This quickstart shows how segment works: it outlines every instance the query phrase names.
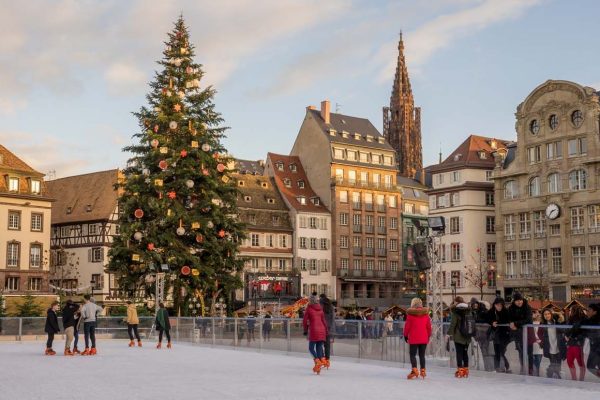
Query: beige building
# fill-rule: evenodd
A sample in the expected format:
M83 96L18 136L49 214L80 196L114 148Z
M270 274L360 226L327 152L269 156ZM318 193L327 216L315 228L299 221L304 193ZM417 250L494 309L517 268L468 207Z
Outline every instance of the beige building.
M517 145L497 154L495 177L498 264L500 275L499 283L509 298L516 290L533 297L562 301L581 298L600 298L600 190L599 93L594 89L571 82L549 80L533 90L517 108L516 117Z
M46 188L42 173L36 171L0 144L0 278L4 286L4 296L21 295L27 292L34 294L49 294L48 279L49 266L48 257L50 247L51 199Z
M432 176L432 189L428 190L429 200L429 216L443 216L445 220L445 234L441 237L438 252L442 267L441 274L444 301L449 305L455 295L459 295L468 300L472 297L482 298L489 301L496 293L496 261L497 255L495 227L495 200L492 174L495 166L493 153L506 147L509 143L505 141L481 136L471 135L443 161L436 165L428 167L427 172Z

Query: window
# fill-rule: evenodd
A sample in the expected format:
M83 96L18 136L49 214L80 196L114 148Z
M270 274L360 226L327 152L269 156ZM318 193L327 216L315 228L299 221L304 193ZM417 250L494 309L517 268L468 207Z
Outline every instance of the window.
M348 224L348 213L341 213L339 214L340 220L340 225L347 226Z
M444 174L442 173L436 175L436 180L438 185L444 183Z
M309 220L309 227L312 229L317 229L317 218L315 217L310 217Z
M516 232L516 223L515 216L513 215L508 215L506 216L505 217L505 230L504 228L505 237L514 239L514 236Z
M353 262L353 269L356 270L360 270L361 268L361 260L359 259L354 259Z
M485 180L488 181L492 181L493 175L493 170L486 170L485 173Z
M299 240L299 247L302 249L306 249L307 247L307 238L305 237L300 237Z
M450 206L458 206L460 203L460 197L458 192L454 192L456 193L452 193L451 198L451 202Z
M486 232L487 234L491 234L495 233L495 216L486 216Z
M398 265L399 265L398 261L390 261L390 271L394 272L398 270Z
M380 154L372 154L372 163L375 164L381 164L383 160L383 156Z
M19 289L19 281L20 281L19 277L7 277L5 283L5 290L10 291L18 291Z
M352 192L352 198L353 208L358 209L362 208L361 207L361 199L360 192Z
M518 191L517 182L513 180L510 180L504 183L504 198L507 199L514 199L518 197Z
M590 273L596 275L600 274L600 246L596 245L592 246L590 246L591 262L590 269Z
M548 123L549 121L549 126L551 130L555 130L557 128L559 123L559 119L557 115L556 114L552 114L549 118Z
M396 208L397 206L397 200L396 196L389 196L388 199L388 204L390 208Z
M390 229L397 229L398 227L398 218L396 217L391 217L390 220Z
M527 150L528 159L528 163L531 164L539 163L541 160L541 147L542 146L538 145L537 146L529 147Z
M353 225L358 226L362 225L361 224L361 215L359 214L354 214L353 217Z
M40 244L31 244L30 247L30 267L33 268L40 268L42 265L42 245Z
M301 215L299 218L299 223L301 228L306 228L307 226L307 217Z
M249 214L248 216L248 220L250 224L256 224L256 215L254 214Z
M581 169L582 170L574 170L569 173L569 186L571 190L582 190L586 189L587 185L587 175L585 170Z
M552 173L548 175L548 192L551 193L556 193L560 192L561 188L560 181L560 175L557 173Z
M31 291L41 291L42 283L42 278L29 278L28 285L28 290Z
M600 230L600 205L592 205L588 206L588 212L589 224L590 232L596 232Z
M43 230L43 214L36 213L32 213L31 216L31 231L35 231L40 232Z
M334 158L339 159L344 159L344 149L334 148Z
M306 197L302 196L298 196L297 199L298 202L302 205L306 205Z
M323 250L327 250L329 246L328 245L328 239L324 238L323 238L321 239L320 240L320 249Z
M562 249L560 248L551 248L551 254L552 270L554 274L561 274L562 272Z
M265 270L268 271L272 271L273 267L273 260L269 258L265 259Z
M287 235L279 235L279 247L282 248L287 248Z
M98 228L97 224L88 224L88 233L91 235L95 235L99 232L98 231L97 227Z
M390 251L397 251L398 249L398 240L396 239L390 239L390 245L389 247Z
M319 218L320 222L320 226L319 226L321 230L327 230L328 222L328 218L326 217L321 217L323 218Z
M297 173L297 168L296 164L290 164L289 167L290 171L295 173L296 171Z
M451 243L451 261L455 262L456 261L461 261L462 259L461 249L462 247L460 243Z
M535 135L539 132L540 126L539 121L535 119L530 122L529 127L530 132Z
M572 248L572 262L573 266L572 275L580 276L585 274L585 247L581 246Z
M494 196L494 192L485 192L485 205L488 206L493 206L495 205Z
M547 151L547 158L548 160L561 159L562 157L562 144L559 140L555 142L549 143L546 145Z
M341 191L339 192L340 198L340 203L348 203L348 192L346 191Z
M453 171L452 174L452 178L453 182L459 182L460 180L460 171Z
M365 218L365 225L368 226L373 226L374 224L374 219L373 215L366 215Z
M374 241L373 237L367 237L366 240L366 248L369 249L373 249L374 247Z
M537 249L539 250L535 250L535 264L536 268L535 272L536 278L538 278L542 276L546 276L548 270L547 267L548 267L547 262L547 250L545 249Z
M285 187L290 188L291 188L291 179L287 178L284 178L283 181Z
M385 271L386 269L386 261L384 260L378 260L378 265L377 267L378 271Z
M587 155L587 141L585 137L573 139L568 140L568 156L573 157L581 155Z
M540 196L540 181L539 177L534 177L529 180L528 189L528 193L530 197Z
M271 219L272 219L272 225L275 226L279 226L280 222L280 217L276 215L273 215Z
M461 271L457 270L453 270L452 272L451 270L451 284L456 287L458 288L462 287Z
M347 150L347 160L354 161L358 160L357 159L357 156L356 151Z
M90 262L101 262L103 259L103 253L102 248L98 247L88 250L90 251Z
M496 243L492 242L490 242L486 244L486 258L488 262L496 262Z
M578 128L579 127L582 125L584 119L583 114L581 110L575 110L571 115L571 120L574 126Z
M284 164L282 162L278 162L274 165L276 166L277 170L282 171L284 170Z
M441 245L440 243L439 254L439 258L441 262L446 262L447 260L447 251L446 244L442 243Z
M385 188L389 188L388 189L392 188L393 180L393 179L391 175L385 175L384 178L384 184Z
M571 229L573 234L579 234L584 232L584 207L571 207Z
M311 238L309 239L310 245L310 249L315 250L317 249L317 239L315 238Z
M378 238L378 248L381 249L386 249L386 240L383 238Z
M378 219L378 227L381 228L385 228L386 224L386 218L382 216L379 216Z
M19 190L19 178L11 177L9 179L9 191L14 192L18 192Z
M274 247L273 235L269 234L267 234L266 236L265 234L266 243L266 247Z
M528 238L530 237L531 231L531 222L530 218L529 213L520 213L519 215L520 231L520 237L521 239Z
M487 271L487 286L491 288L495 288L497 284L496 281L496 274L495 270L491 269Z
M553 236L559 236L560 234L560 224L553 224L551 225L550 226L550 235Z
M344 175L344 170L340 168L337 168L335 171L335 178L337 183L343 183Z
M347 270L349 265L349 259L347 258L341 258L340 261L340 269L342 269Z
M546 232L546 223L545 212L543 211L535 211L537 212L533 212L534 230L534 236L537 237L544 237Z
M517 266L516 252L514 251L510 251L505 253L506 259L506 269L505 274L507 279L516 278L516 264Z
M393 165L393 160L392 156L384 156L384 164L389 166Z
M404 206L404 212L408 214L414 214L414 204L409 203L405 203Z
M348 171L348 183L352 185L354 185L356 182L356 171L352 170Z
M21 228L21 213L18 211L9 211L8 216L8 229L11 230L20 230Z
M340 248L348 248L349 246L349 240L348 236L340 236Z
M7 246L7 267L19 267L20 265L20 243L16 242L9 242Z
M521 276L524 278L530 278L532 274L532 257L531 250L522 250L524 251L520 251L521 271Z
M304 189L305 187L305 182L302 180L298 180L298 183L297 181L298 186L300 189Z
M367 210L372 210L373 208L373 194L371 193L365 193L364 195L364 199L365 203L367 206L368 207Z
M254 247L259 247L260 245L259 238L259 234L251 234L251 246Z
M360 162L367 163L369 162L369 154L364 152L360 152Z
M361 241L361 237L359 236L354 236L353 239L353 247L356 248L361 248L362 246Z
M450 220L450 232L451 234L455 234L460 233L460 221L459 217L451 217Z
M41 182L38 180L31 180L30 185L31 193L34 194L40 194L41 192Z

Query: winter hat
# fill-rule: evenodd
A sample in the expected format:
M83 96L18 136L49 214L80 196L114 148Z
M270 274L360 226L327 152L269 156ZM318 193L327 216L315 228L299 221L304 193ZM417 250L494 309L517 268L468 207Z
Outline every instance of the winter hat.
M480 302L476 299L478 298L472 297L470 301L471 306L472 305L474 304L478 304Z
M505 302L503 298L499 297L498 297L494 300L493 305L500 304L505 305Z
M457 296L456 298L455 296L454 303L458 304L460 303L464 303L464 301L462 297L461 296Z
M318 304L319 302L318 298L316 297L318 296L312 295L309 298L309 303L312 304Z
M464 309L469 308L469 305L467 303L461 302L456 305L456 308L460 309Z
M524 300L524 299L521 293L519 292L515 292L513 296L513 301Z

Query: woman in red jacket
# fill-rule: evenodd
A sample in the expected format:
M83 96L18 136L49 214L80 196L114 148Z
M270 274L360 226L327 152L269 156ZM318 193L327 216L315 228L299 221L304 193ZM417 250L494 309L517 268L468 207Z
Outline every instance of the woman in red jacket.
M314 363L313 372L319 374L321 369L326 363L324 356L324 344L328 332L323 311L315 293L309 297L309 303L304 314L303 321L304 335L308 335L309 345L309 350L314 359Z
M411 302L411 306L407 311L407 316L404 327L404 337L410 346L410 357L412 368L412 372L406 377L409 379L419 378L419 370L417 368L417 363L416 356L418 351L421 370L420 371L420 376L424 379L426 375L425 360L425 355L426 349L432 330L431 321L428 308L423 307L421 298L413 298Z

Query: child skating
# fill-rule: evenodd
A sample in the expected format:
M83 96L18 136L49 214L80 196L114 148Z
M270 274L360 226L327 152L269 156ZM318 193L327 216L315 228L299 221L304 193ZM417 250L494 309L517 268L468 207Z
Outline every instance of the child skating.
M323 311L316 295L311 295L309 299L309 303L304 314L303 323L304 335L308 335L309 345L309 350L314 360L313 372L320 374L321 368L327 364L324 354L324 345L327 334L327 327Z

